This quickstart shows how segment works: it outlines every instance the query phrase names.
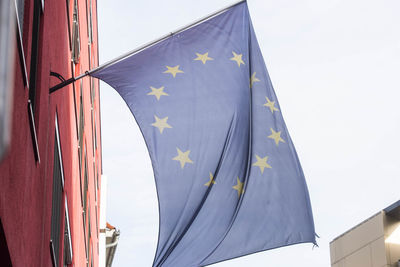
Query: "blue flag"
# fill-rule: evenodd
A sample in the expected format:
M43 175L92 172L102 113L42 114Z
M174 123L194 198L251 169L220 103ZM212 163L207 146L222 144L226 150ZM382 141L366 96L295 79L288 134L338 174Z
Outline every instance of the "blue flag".
M315 243L315 233L309 196L302 169L287 129L252 27L247 6L244 2L204 22L172 36L140 52L90 74L111 85L124 99L137 121L147 144L153 167L159 202L160 224L158 244L153 266L172 266L177 267L202 266L265 250L298 243L309 242Z

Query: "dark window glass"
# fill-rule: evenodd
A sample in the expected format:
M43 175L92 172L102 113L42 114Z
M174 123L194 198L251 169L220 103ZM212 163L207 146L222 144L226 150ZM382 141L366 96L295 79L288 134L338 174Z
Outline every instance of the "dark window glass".
M72 59L75 64L76 64L79 62L80 50L80 39L79 22L79 18L78 9L77 0L74 0L73 15L73 23L72 32L73 36L72 45Z
M59 150L57 143L58 143L57 138L57 134L55 134L54 156L53 179L52 202L51 230L51 240L54 251L53 250L54 255L54 259L57 261L56 266L58 265L60 253L60 243L61 221L62 195L62 166L60 165Z
M94 131L95 133L94 124L94 111L92 107L91 109L91 122L92 138L92 147L93 157L95 157L95 136Z
M66 0L66 6L67 18L68 24L67 22L68 30L68 37L70 49L72 51L71 33L70 18L70 0Z
M87 233L86 224L86 218L85 213L82 212L83 222L83 228L85 243L84 241L85 247L86 257L87 259L88 251L88 250L86 242L86 231Z
M64 223L65 227L64 234L64 254L63 252L64 257L63 261L64 267L66 267L70 264L72 264L72 259L73 255L72 250L72 242L69 219L69 214L68 210L67 199L65 199L65 219Z
M92 97L93 101L92 99L93 103L94 103L96 96L96 91L95 82L94 78L91 77L92 86L93 90Z
M98 215L97 210L97 205L96 203L95 210L95 214L96 228L96 234L98 238L99 229L98 228L98 217L97 213Z
M84 123L84 111L83 88L83 83L81 79L80 88L80 101L79 120L79 145L81 149L81 153L82 151L83 145L83 141ZM82 154L80 154L80 160L82 160Z
M91 265L89 266L94 267L93 256L93 248L91 248Z
M80 180L81 196L82 204L84 207L84 196L83 198L84 191L82 188L83 185L82 180L82 172L81 174L82 168L82 162L83 158L82 155L84 148L84 111L83 88L83 84L81 79L80 88L80 95L79 116L79 124L78 135L79 143L78 152L79 160L80 176L81 182ZM86 148L85 150L85 156L86 154Z
M95 178L96 168L96 164L97 163L93 162L93 185L95 196L95 202L97 202L97 196L96 183Z
M94 142L95 140L94 145L96 150L97 148L97 122L96 111L94 114L95 121L94 124Z
M73 91L74 103L74 107L75 123L75 127L77 135L77 138L79 138L79 128L78 113L78 109L77 104L78 100L77 95L75 84L76 83L72 83Z
M89 42L88 47L88 57L89 69L91 69L91 46Z
M83 175L84 179L83 196L83 219L84 217L83 224L84 230L86 242L85 241L86 252L87 260L88 258L88 253L89 251L87 236L89 230L86 229L87 217L87 212L88 200L87 202L88 194L88 177L87 160L86 147L85 145L84 161L84 165Z
M33 21L32 26L32 34L31 57L30 73L29 82L29 98L33 107L33 111L35 111L35 104L36 94L37 82L38 70L39 58L40 36L40 22L42 10L42 5L41 0L35 0L34 3Z
M88 39L89 43L93 43L93 39L92 20L92 0L90 0L86 2L88 10L87 15L88 23L87 21L88 27Z
M90 251L92 251L92 249L90 245L91 237L91 217L90 208L89 206L88 215L88 230L87 245Z
M84 167L84 207L83 205L85 214L86 214L87 208L87 203L88 187L88 178L87 161L87 156L85 152Z
M97 168L96 170L96 180L97 190L99 190L99 173Z

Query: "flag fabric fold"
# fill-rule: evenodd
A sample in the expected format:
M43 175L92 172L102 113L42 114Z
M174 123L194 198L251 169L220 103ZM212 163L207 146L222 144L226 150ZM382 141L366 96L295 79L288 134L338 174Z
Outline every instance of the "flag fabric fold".
M218 15L135 54L90 74L111 85L123 98L136 119L144 136L152 162L159 201L160 224L158 244L153 266L202 266L265 250L298 243L311 242L315 244L315 232L309 196L302 169L286 126L252 27L245 1Z

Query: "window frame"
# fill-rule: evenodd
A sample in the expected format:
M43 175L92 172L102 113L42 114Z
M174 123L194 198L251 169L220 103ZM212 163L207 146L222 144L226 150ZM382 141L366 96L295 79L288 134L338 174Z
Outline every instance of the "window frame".
M38 142L37 134L36 130L36 126L34 116L33 107L32 103L29 98L28 101L28 106L27 104L29 120L30 124L31 134L33 145L34 152L36 161L40 164L40 156Z
M33 0L33 17L32 26L31 51L31 55L29 75L29 99L31 103L33 112L35 112L36 107L37 91L38 85L37 87L39 71L38 67L40 59L41 35L42 34L41 27L41 17L44 10L44 3L42 6L42 0Z
M70 0L66 0L66 5L67 21L68 37L69 45L69 49L71 53L72 51L72 43L71 24L70 6Z
M20 25L20 20L18 12L18 5L16 0L14 0L15 13L17 30L17 41L19 53L21 68L22 70L23 80L25 87L29 89L29 80L28 76L27 67L23 41L23 25ZM26 7L22 7L23 9ZM26 12L22 13L25 14L25 13Z
M73 254L72 240L70 224L69 218L69 214L67 197L65 194L65 214L64 239L64 252L67 253L64 257L65 261L62 263L66 266L70 264L72 264ZM66 244L65 239L67 239L67 250L66 252L65 242Z
M73 5L72 24L72 49L71 60L72 60L74 64L78 64L80 59L81 44L80 33L79 12L79 10L77 0L72 0L74 1Z
M93 43L93 26L92 17L93 19L92 12L92 0L86 0L86 10L87 24L88 30L87 28L88 39L88 43L91 44Z
M58 148L59 156L59 161L61 172L62 186L64 192L64 181L65 183L64 176L63 162L62 158L61 147L60 137L58 121L58 115L56 111L55 119L55 123L56 139Z
M63 223L62 211L66 206L63 207L62 201L64 193L64 172L62 158L62 154L60 137L58 121L58 114L56 109L55 115L55 119L54 138L55 136L54 145L53 172L52 200L51 212L50 233L50 250L53 266L57 267L61 261L62 252L61 251L61 238L63 235L62 231ZM59 166L59 173L56 173L56 164L60 165ZM59 177L62 181L58 182L55 180ZM58 157L58 162L56 162L56 157ZM56 196L55 193L59 193Z

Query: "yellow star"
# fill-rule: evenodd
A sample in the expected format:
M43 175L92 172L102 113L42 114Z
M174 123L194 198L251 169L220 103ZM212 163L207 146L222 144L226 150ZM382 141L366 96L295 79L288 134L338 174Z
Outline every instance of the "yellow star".
M267 168L273 168L267 163L268 157L269 156L264 156L266 157L262 158L257 155L255 155L257 160L257 162L253 163L252 167L253 166L257 166L259 167L262 174L263 174L264 169Z
M167 70L162 73L168 73L172 74L172 75L175 79L176 74L179 73L185 73L181 70L179 70L179 65L178 65L174 67L166 66Z
M230 60L236 61L239 67L240 67L241 64L245 65L245 64L242 59L242 54L236 54L236 53L232 51L232 52L234 56L235 57L230 58Z
M251 89L254 83L255 82L259 82L260 80L259 79L255 77L256 73L257 72L254 72L251 77L250 80L250 87Z
M157 99L158 101L162 95L167 96L169 95L163 91L164 87L163 85L162 87L158 88L150 87L151 90L153 90L146 95L154 95Z
M273 105L275 105L275 101L270 101L267 96L266 99L267 101L263 106L269 107L272 113L275 111L280 111Z
M233 189L237 190L238 192L238 197L240 197L240 195L244 193L244 183L240 181L240 180L237 176L237 183L234 187L233 185Z
M198 60L202 61L203 65L204 64L208 61L206 60L213 60L213 58L209 57L208 56L208 52L203 54L196 53L197 56L198 57L193 60Z
M190 150L185 151L187 152L182 152L178 147L177 149L178 154L177 156L173 158L173 160L180 161L181 168L183 169L186 163L192 163L193 165L193 162L189 157Z
M163 118L161 119L154 115L155 119L155 122L151 124L153 126L158 128L161 134L162 134L164 129L167 128L172 128L172 126L167 123L168 117Z
M208 187L212 184L213 184L217 183L215 182L213 174L212 174L210 171L209 176L210 181L205 184L204 185Z
M281 131L277 132L276 132L271 128L270 127L271 133L271 135L267 137L273 139L278 147L279 143L280 142L286 143L285 142L281 137L280 134L281 136Z

